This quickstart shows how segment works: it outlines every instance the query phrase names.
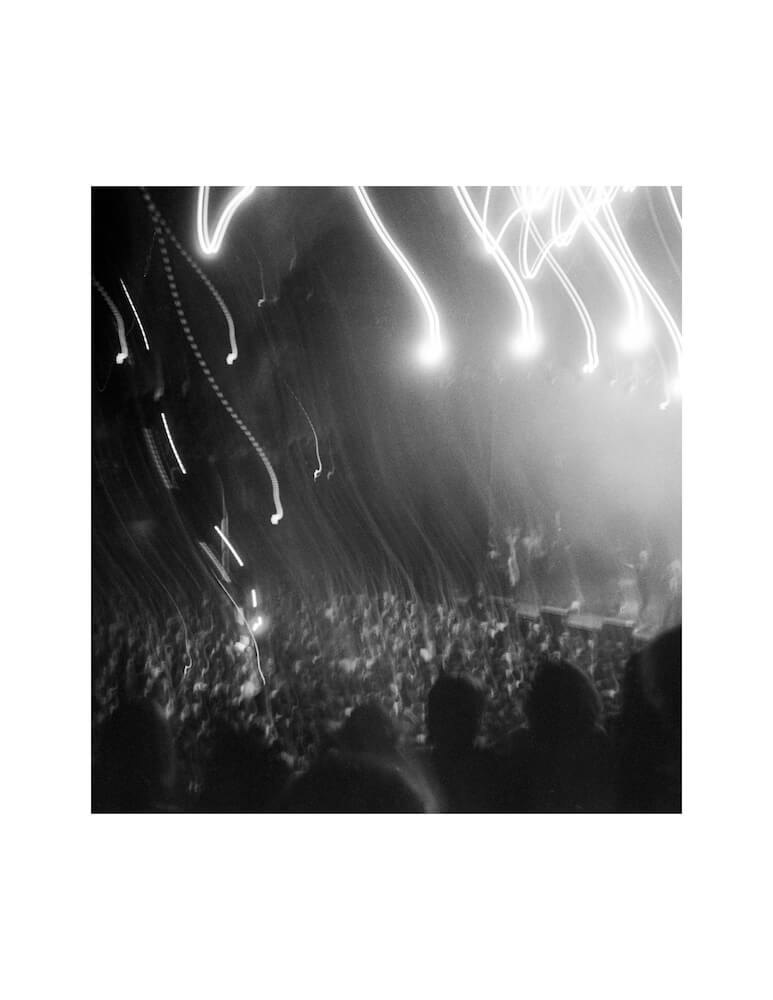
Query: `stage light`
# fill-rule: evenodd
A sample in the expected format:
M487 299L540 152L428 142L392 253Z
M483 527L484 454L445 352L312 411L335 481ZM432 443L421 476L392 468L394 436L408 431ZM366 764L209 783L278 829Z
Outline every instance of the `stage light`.
M434 353L442 351L443 347L440 331L440 323L436 308L426 288L413 267L389 233L377 213L364 187L355 185L354 191L369 222L381 241L394 258L412 285L426 314L428 323L428 342Z
M445 346L439 341L429 341L420 347L416 353L416 356L419 362L423 367L430 368L437 367L442 361L446 354Z

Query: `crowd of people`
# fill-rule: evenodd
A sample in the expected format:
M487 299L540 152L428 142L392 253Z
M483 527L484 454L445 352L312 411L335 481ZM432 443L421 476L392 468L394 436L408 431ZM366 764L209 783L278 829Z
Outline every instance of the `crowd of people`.
M480 593L475 598L428 605L387 593L313 601L285 595L247 614L205 597L197 607L178 604L169 618L116 601L95 602L93 632L93 807L95 811L442 811L519 812L678 811L681 807L681 628L672 629L643 649L634 649L632 637L572 629L518 615L515 604Z

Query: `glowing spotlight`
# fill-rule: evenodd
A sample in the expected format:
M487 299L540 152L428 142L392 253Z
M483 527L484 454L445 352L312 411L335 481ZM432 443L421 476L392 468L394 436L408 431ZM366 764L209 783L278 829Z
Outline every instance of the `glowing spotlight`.
M637 352L642 350L647 346L650 341L650 332L644 324L634 322L623 329L620 335L619 342L622 348L628 352Z
M523 359L527 359L535 357L540 352L541 343L540 339L534 330L530 336L521 335L513 339L511 346L512 353L517 357Z
M267 632L269 624L268 620L261 615L258 615L250 626L251 630L254 635L262 635Z
M257 632L263 625L263 620L262 616L258 616L258 618L253 622L252 627L253 632Z
M428 341L420 347L416 354L417 359L422 366L428 368L432 368L436 367L441 363L445 356L446 352L444 344L439 341Z
M229 540L228 539L217 525L214 525L215 530L225 544L234 556L240 567L244 567L244 563Z

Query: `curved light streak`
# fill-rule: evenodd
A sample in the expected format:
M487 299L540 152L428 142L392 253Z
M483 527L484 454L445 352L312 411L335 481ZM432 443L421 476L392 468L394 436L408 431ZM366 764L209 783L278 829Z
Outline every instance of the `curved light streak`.
M255 186L243 187L232 197L223 210L216 224L214 233L210 236L208 219L210 186L200 186L198 190L197 207L197 234L200 250L206 255L211 256L216 254L221 248L227 228L240 205L256 190Z
M139 326L145 344L146 350L150 350L149 342L142 323L133 302L125 285L122 279L119 279L124 292Z
M673 191L673 187L667 186L666 189L667 194L675 215L681 228L682 225L682 216Z
M453 191L469 222L487 250L491 252L498 266L513 294L519 309L523 326L521 334L515 345L520 354L532 354L538 349L539 343L535 326L533 305L524 285L509 259L500 246L492 240L481 215L476 208L466 187L454 186Z
M681 332L678 325L647 277L629 246L613 212L609 205L605 205L603 211L610 229L621 252L661 318L670 336L680 364L682 355L682 341Z
M429 365L440 361L444 353L444 346L440 332L440 323L436 308L426 288L416 272L388 232L376 211L364 187L355 185L354 191L373 229L394 258L411 283L419 299L426 314L428 323L427 341L421 350L421 358Z
M115 359L116 364L121 365L129 357L128 346L126 339L125 324L123 319L115 304L101 284L92 276L92 282L108 306L113 316L117 329L120 347L121 348Z
M314 438L317 462L317 467L312 478L316 481L322 473L323 469L318 440L317 432L305 407L297 395L286 381L285 384L298 404L304 415L310 427Z
M578 209L585 212L584 218L589 232L607 260L622 289L628 309L628 315L624 330L623 342L626 347L639 347L646 334L643 304L637 281L628 264L592 213L587 211L587 199L580 188L568 188L568 195Z
M166 415L162 412L161 417L167 437L178 465L181 471L185 475L187 473L173 440L167 421Z
M231 366L238 357L238 350L233 319L222 297L208 277L201 269L193 258L182 245L146 191L142 191L154 218L163 229L176 248L206 286L214 298L226 321L231 350L226 358L226 363Z
M154 223L167 280L177 316L187 341L202 371L221 404L248 440L263 463L271 482L275 511L270 518L272 525L276 525L283 519L283 513L278 480L272 465L265 451L225 396L210 370L192 333L183 308L172 267L164 233L165 224L158 210L147 192L142 192Z

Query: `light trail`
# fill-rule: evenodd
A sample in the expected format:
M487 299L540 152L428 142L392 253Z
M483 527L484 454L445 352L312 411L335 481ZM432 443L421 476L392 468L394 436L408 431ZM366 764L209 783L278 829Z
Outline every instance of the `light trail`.
M244 567L244 563L232 544L219 527L220 526L214 525L215 530L222 540L224 542L235 558L240 567Z
M122 279L119 279L120 283L136 319L142 334L146 349L148 352L150 349L149 343L142 323L133 302L125 285Z
M215 227L214 233L210 236L208 219L210 186L200 186L198 190L197 207L197 233L200 250L206 255L212 256L218 253L222 245L226 231L236 211L243 202L256 190L255 186L241 188L227 203Z
M440 332L440 323L437 311L427 290L416 272L388 232L376 211L364 187L355 185L354 190L368 219L379 238L389 251L411 283L421 303L427 317L428 327L426 344L420 349L420 359L428 365L437 364L443 359L445 348Z
M316 481L322 473L323 469L319 446L319 442L317 433L309 415L304 405L289 384L283 379L284 383L293 396L303 413L311 429L314 438L317 462L317 467L312 478Z
M625 322L621 339L623 346L629 349L639 349L648 340L644 316L644 309L637 281L630 267L595 217L595 213L586 212L587 198L581 188L568 188L568 195L579 210L583 211L588 230L605 257L623 292L628 310L628 315Z
M226 358L226 363L231 366L238 357L238 350L233 319L222 297L213 284L197 263L180 242L146 191L142 191L152 216L158 227L162 227L178 251L206 286L214 298L226 321L231 350Z
M682 225L682 216L674 194L673 187L667 186L665 190L667 194L675 215L681 228Z
M276 525L282 520L283 511L277 477L267 454L225 396L210 370L192 333L184 311L173 272L164 234L165 223L147 192L142 191L155 226L167 280L177 316L187 341L202 371L221 404L248 440L260 458L270 478L275 510L270 519L272 524ZM170 237L178 247L179 244L170 231Z
M255 589L253 588L251 591L252 605L253 609L256 609L258 605L257 604L257 594Z
M126 339L125 324L122 317L115 304L101 284L92 275L92 282L108 306L113 316L117 329L120 347L121 348L115 359L116 364L121 365L129 357L128 346Z
M526 355L534 354L539 349L539 339L536 332L532 302L520 277L502 248L492 239L466 187L454 186L453 191L469 222L487 250L492 253L499 268L506 280L518 305L523 326L520 338L513 344L519 354Z
M679 365L681 365L682 351L682 341L681 332L676 322L638 263L618 223L611 206L605 205L603 209L604 215L616 242L625 259L654 306L665 326L673 343Z
M161 416L166 433L168 439L178 465L181 471L184 475L187 474L171 435L171 434L165 414L162 411Z

